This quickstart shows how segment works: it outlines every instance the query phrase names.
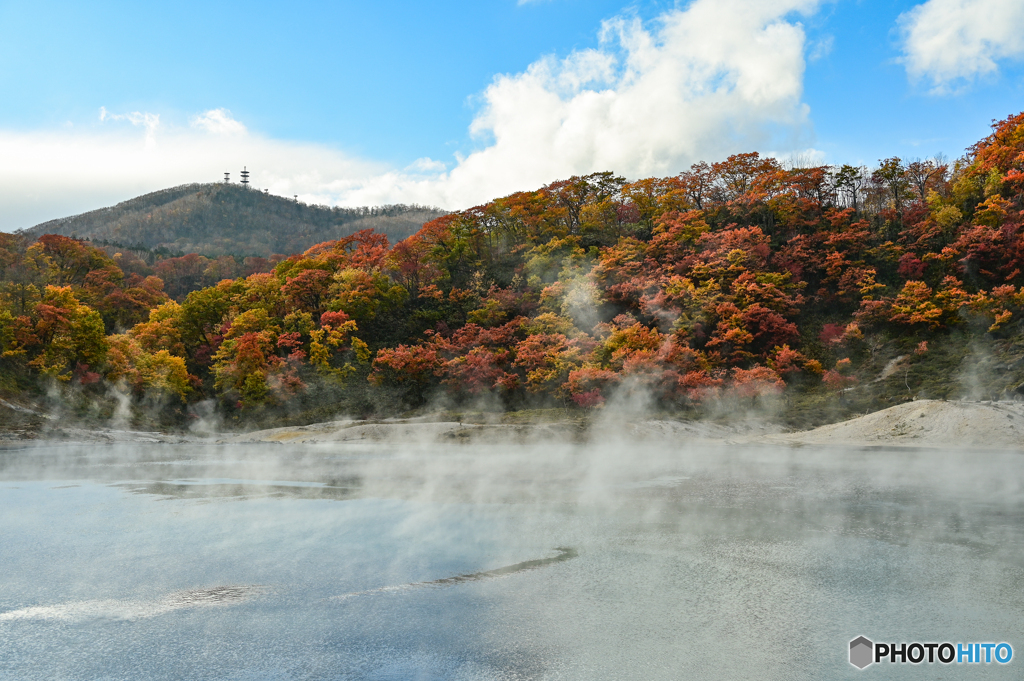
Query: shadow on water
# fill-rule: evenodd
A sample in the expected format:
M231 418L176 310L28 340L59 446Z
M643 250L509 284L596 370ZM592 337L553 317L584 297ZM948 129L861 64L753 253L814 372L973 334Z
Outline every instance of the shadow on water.
M270 589L264 585L223 585L209 588L197 588L180 590L153 601L101 600L70 602L55 605L20 608L0 613L0 623L19 620L30 620L76 622L101 619L114 620L137 620L165 614L177 610L213 606L235 605L269 593ZM558 547L554 557L529 560L490 570L463 574L432 580L385 587L335 596L332 600L344 599L368 594L407 591L420 588L437 588L503 577L548 566L578 557L578 552L573 548Z
M167 596L165 601L176 607L190 607L202 605L229 604L243 601L265 590L262 585L233 585L229 586L220 586L204 589L188 589L173 593Z
M352 498L361 490L361 479L356 476L323 484L301 484L265 483L245 481L229 482L157 481L122 483L113 485L131 493L157 496L163 499L221 499L242 501L260 498L283 498L313 500L343 500Z
M345 599L357 596L400 591L422 588L446 587L464 583L504 577L518 573L537 569L576 558L579 554L574 548L556 547L558 555L547 558L530 560L486 571L462 574L439 579L384 587L339 595L334 599Z

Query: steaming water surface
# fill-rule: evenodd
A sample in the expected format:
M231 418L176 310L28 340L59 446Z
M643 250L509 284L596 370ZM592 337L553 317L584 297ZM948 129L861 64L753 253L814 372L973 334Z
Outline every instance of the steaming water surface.
M847 451L606 441L604 445L539 447L358 445L41 447L0 451L0 679L852 679L872 671L888 678L1022 677L1024 616L1024 458L1012 453L872 450ZM1008 641L1017 653L1011 665L898 666L859 672L847 663L848 640L862 634L876 641Z

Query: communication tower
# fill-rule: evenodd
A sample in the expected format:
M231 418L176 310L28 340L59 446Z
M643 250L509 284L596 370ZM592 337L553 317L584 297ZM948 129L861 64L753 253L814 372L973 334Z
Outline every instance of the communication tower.
M248 189L249 181L249 173L245 167L241 173L241 178L242 176L241 183Z
M230 183L230 174L229 172L225 172L224 175L224 182L226 183Z

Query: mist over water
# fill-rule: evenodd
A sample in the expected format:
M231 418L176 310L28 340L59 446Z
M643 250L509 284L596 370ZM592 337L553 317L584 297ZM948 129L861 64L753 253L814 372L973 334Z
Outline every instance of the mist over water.
M1024 460L1019 454L979 451L784 448L623 439L613 430L589 444L505 445L147 445L27 447L0 451L0 679L824 679L882 672L886 678L1019 677L1019 660L1007 665L898 665L860 672L847 663L848 642L860 634L877 641L1005 641L1024 651Z

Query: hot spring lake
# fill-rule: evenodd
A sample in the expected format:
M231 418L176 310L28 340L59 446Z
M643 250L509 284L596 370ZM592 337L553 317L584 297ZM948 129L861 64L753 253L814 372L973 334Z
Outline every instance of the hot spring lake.
M664 679L1023 678L1024 670L1024 454L981 451L853 450L619 441L611 437L599 444L542 446L333 444L329 445L70 445L0 449L0 679L579 679ZM848 642L861 634L875 641L1006 641L1015 647L1011 664L891 665L858 671L848 663Z

